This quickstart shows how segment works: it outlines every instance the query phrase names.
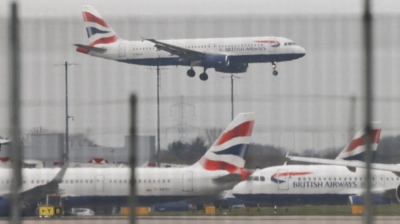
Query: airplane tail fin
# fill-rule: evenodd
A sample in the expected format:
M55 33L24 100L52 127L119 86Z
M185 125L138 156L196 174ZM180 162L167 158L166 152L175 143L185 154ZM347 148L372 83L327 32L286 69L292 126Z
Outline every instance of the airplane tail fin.
M364 139L366 134L365 130L364 129L358 132L357 132L353 139L341 152L336 158L336 160L354 160L365 161L364 157L365 155L366 147L366 143ZM371 147L372 153L372 160L373 162L380 138L381 129L380 127L380 123L376 122L375 121L372 125L372 143Z
M243 170L245 163L245 157L249 145L253 127L254 123L254 113L239 113L235 118L222 133L216 141L206 153L198 162L204 169L209 170L225 170L231 173L239 173Z
M89 40L89 46L94 46L98 44L108 44L113 43L120 39L119 37L114 31L103 19L99 13L97 12L95 8L89 5L84 5L83 8L82 13L84 21L86 28L87 35Z

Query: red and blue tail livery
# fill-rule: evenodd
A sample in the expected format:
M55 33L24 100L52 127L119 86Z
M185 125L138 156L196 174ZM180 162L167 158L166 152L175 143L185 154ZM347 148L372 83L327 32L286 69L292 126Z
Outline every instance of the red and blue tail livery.
M98 44L107 44L116 42L119 38L117 34L111 29L103 19L99 13L91 6L84 6L84 8L82 12L82 14L86 28L87 35L89 39L90 46L94 46Z
M254 123L254 113L239 113L236 117L229 125L219 137L216 141L201 159L199 163L204 169L209 170L225 170L231 173L239 173L244 168L245 160L244 159L248 149Z
M365 130L362 130L357 133L356 134L353 139L343 150L336 158L336 160L352 160L365 161L364 154L365 156L367 142L366 141L366 134ZM382 129L377 126L380 126L378 122L374 122L373 125L371 135L371 140L372 158L374 158L374 156L378 147L378 142L379 144L381 130Z

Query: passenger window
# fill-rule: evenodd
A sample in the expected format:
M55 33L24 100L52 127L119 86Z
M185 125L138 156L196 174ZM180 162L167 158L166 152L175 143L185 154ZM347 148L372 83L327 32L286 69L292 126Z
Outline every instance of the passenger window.
M143 183L146 183L146 181L145 179Z
M170 181L171 180L168 180L168 184Z

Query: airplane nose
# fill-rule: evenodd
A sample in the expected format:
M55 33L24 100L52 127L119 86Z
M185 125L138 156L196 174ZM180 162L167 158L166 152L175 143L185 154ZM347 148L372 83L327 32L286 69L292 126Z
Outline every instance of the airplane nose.
M241 182L234 186L232 190L232 194L243 194L244 192L245 187L245 183L246 181L242 182Z
M301 55L301 57L305 56L306 52L305 49L299 46L298 47L298 51L297 49L298 53L299 54Z

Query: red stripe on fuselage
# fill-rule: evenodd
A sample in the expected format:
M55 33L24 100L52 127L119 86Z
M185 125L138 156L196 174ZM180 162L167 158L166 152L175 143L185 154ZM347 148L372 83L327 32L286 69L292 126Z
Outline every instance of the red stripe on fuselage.
M277 43L275 44L280 43L278 41L274 40L259 40L261 41L256 41L254 42L263 43L269 43L274 44Z
M214 145L217 146L222 144L234 138L239 137L244 137L251 136L252 130L253 124L254 126L254 121L247 121L237 126L231 130L224 133L222 133L222 134L218 140Z
M281 177L282 176L292 176L305 175L313 173L311 172L286 172L282 173L277 173L271 176L271 178L275 178L277 176Z
M353 150L362 145L364 145L364 142L365 134L358 138L353 140L343 152L348 152ZM379 143L381 129L374 129L376 130L372 130L372 144L375 143Z
M85 22L93 22L101 25L105 27L109 27L108 26L104 20L95 16L92 14L88 12L82 12L83 17Z

